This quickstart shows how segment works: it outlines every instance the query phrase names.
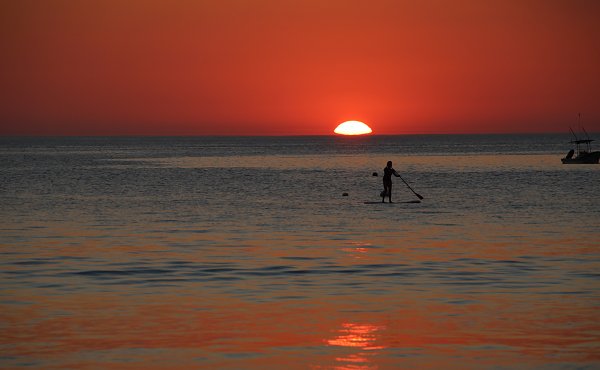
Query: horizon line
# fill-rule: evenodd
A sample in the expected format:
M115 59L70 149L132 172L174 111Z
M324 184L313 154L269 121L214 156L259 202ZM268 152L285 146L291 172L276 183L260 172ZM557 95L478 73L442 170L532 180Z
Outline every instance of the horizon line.
M35 135L27 134L5 135L0 134L0 138L65 138L69 137L78 138L109 138L146 137L150 138L155 137L178 137L182 138L187 137L332 137L349 138L372 137L399 136L417 136L421 135L426 136L453 136L466 135L473 136L496 135L547 135L570 134L570 132L561 132L553 131L551 132L500 132L478 133L473 132L457 133L407 133L385 134L342 135L333 133L331 134L261 134L257 135L247 134L108 134L104 135L100 134L89 135L75 134L47 134ZM591 131L590 134L600 134L600 132Z

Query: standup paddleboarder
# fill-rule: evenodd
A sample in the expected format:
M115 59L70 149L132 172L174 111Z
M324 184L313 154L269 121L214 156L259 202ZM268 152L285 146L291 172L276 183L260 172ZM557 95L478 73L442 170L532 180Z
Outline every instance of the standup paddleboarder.
M389 198L389 203L393 203L391 199L392 184L392 180L391 178L392 174L397 177L401 176L393 169L392 165L392 161L387 161L387 165L384 169L383 182L384 190L381 194L382 198L382 203L385 203L385 196L387 195Z

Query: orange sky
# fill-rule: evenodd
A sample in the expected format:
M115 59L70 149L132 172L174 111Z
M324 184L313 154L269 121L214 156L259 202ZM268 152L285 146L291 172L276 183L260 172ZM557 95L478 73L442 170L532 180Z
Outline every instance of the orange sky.
M0 0L0 135L278 135L331 134L338 123L351 118L369 123L375 134L495 132L566 132L569 126L577 127L577 112L581 112L586 130L600 132L600 2L592 0L405 1L397 0L293 0L88 0Z

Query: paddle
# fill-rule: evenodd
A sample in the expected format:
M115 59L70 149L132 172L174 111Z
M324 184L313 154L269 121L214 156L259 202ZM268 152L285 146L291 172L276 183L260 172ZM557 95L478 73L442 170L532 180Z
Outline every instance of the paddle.
M423 198L424 200L423 196L422 196L414 191L406 181L399 175L397 176L401 178L401 179L406 185L418 198L422 200Z

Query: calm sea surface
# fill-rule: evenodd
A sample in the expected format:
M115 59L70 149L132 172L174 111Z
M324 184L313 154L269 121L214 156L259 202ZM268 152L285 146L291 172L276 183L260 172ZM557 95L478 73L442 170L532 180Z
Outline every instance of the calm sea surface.
M89 369L397 369L600 369L600 165L562 165L560 160L570 148L568 135L537 135L343 137L54 138L0 138L0 368ZM393 204L363 204L380 200L382 170L388 159L424 200L420 203L402 203L418 199L399 178L394 178Z

